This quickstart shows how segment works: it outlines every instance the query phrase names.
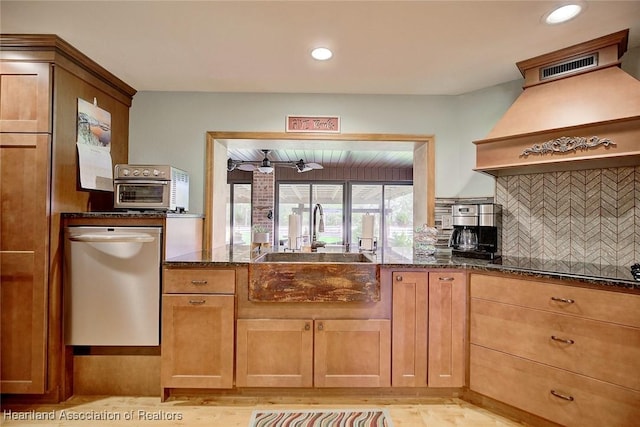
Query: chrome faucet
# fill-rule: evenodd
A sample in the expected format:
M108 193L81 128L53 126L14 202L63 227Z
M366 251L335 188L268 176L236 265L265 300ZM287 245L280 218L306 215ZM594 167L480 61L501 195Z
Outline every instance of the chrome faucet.
M312 252L317 252L317 247L324 247L326 243L321 241L317 241L317 232L324 232L324 228L323 211L322 207L319 203L314 206L312 218L313 224L312 238L311 247ZM316 232L316 216L318 209L320 216L319 221Z

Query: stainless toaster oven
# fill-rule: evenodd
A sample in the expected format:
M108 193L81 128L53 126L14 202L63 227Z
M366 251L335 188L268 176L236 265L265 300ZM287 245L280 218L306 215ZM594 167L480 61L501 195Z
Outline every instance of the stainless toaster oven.
M161 210L181 212L189 211L189 176L186 171L167 165L151 165L117 164L114 170L114 208L119 209L142 210Z

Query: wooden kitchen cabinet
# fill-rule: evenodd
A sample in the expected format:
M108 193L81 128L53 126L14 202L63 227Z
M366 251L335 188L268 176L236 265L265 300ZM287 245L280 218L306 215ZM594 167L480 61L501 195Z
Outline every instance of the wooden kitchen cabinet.
M163 295L162 324L161 381L162 389L171 388L232 388L233 378L234 295L216 295L190 294L188 295Z
M0 171L2 210L0 214L0 227L2 234L0 241L0 298L2 302L0 335L1 373L0 392L5 393L43 393L45 388L47 330L46 325L46 301L47 293L46 280L48 275L47 254L47 225L49 190L46 174L33 173L32 168L46 170L48 161L50 139L48 135L28 134L0 134Z
M427 367L428 361L427 357L428 335L428 274L421 271L417 272L402 271L393 273L392 277L393 283L393 318L392 345L393 349L392 364L392 386L397 387L427 387Z
M314 387L390 387L390 380L391 328L390 321L385 319L369 319L365 320L315 320L314 362Z
M313 320L307 319L238 319L237 323L236 372L236 387L313 387Z
M392 384L395 387L463 387L465 383L466 288L466 276L465 272L442 270L428 272L430 271L394 271L391 276L393 283L393 340Z
M512 276L471 273L470 279L470 390L560 424L574 426L633 425L640 416L640 330L639 326L640 296L564 285L550 280L530 280Z
M67 375L64 345L62 341L62 254L61 211L104 210L113 206L112 194L79 188L76 141L78 98L96 103L111 114L111 155L114 163L126 163L128 153L129 106L136 91L55 35L13 35L1 34L0 39L0 162L2 210L0 214L0 306L1 317L0 340L0 390L5 401L24 400L25 396L11 396L29 394L29 401L57 402L71 396L72 386L66 380L73 376Z
M465 367L466 313L466 276L464 272L439 271L429 273L429 308L428 347L428 387L461 387L465 385Z
M239 319L237 339L237 374L236 383L239 387L388 387L390 383L390 321L386 319L352 319L346 320L322 319Z
M27 62L0 62L0 132L7 133L46 133L50 131L51 109L50 95L52 82L49 63Z
M636 426L640 415L640 394L629 389L581 375L577 375L565 370L476 345L472 345L470 352L471 389L485 395L564 426L580 427L625 426Z
M164 400L168 397L168 388L212 388L225 389L233 387L234 348L235 280L235 270L231 269L185 268L165 268L163 272L162 322L161 355L161 385Z

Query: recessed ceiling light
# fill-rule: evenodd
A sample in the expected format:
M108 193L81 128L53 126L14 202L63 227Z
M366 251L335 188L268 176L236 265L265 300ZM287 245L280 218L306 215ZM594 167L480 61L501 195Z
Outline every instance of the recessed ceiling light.
M545 22L548 24L557 24L565 22L572 19L578 15L582 10L582 6L579 4L566 4L554 10L545 17Z
M311 55L314 59L321 61L327 60L331 58L332 56L332 51L327 48L323 47L319 47L312 50Z

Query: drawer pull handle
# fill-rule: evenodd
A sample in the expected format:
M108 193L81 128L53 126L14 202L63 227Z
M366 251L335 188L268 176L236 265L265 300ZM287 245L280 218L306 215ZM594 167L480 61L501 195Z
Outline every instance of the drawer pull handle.
M201 300L189 300L189 304L194 305L201 305L205 303L205 300L203 299Z
M551 297L551 301L552 300L556 302L559 302L567 304L573 304L575 301L572 299L563 298L557 297Z
M567 344L574 344L575 341L571 339L565 339L552 335L551 338L552 340L560 342Z
M396 281L402 281L403 279L404 278L400 275L397 275L396 277Z
M194 285L205 285L209 282L206 280L191 280L191 283Z
M306 323L305 324L304 330L306 331L309 331L310 329L310 325L308 322Z
M553 396L569 401L574 401L574 399L572 396L563 394L558 392L554 390L551 390L550 392Z
M442 281L452 281L455 279L452 277L439 277L439 280Z
M318 325L318 330L321 331L324 329L323 323L321 321Z

